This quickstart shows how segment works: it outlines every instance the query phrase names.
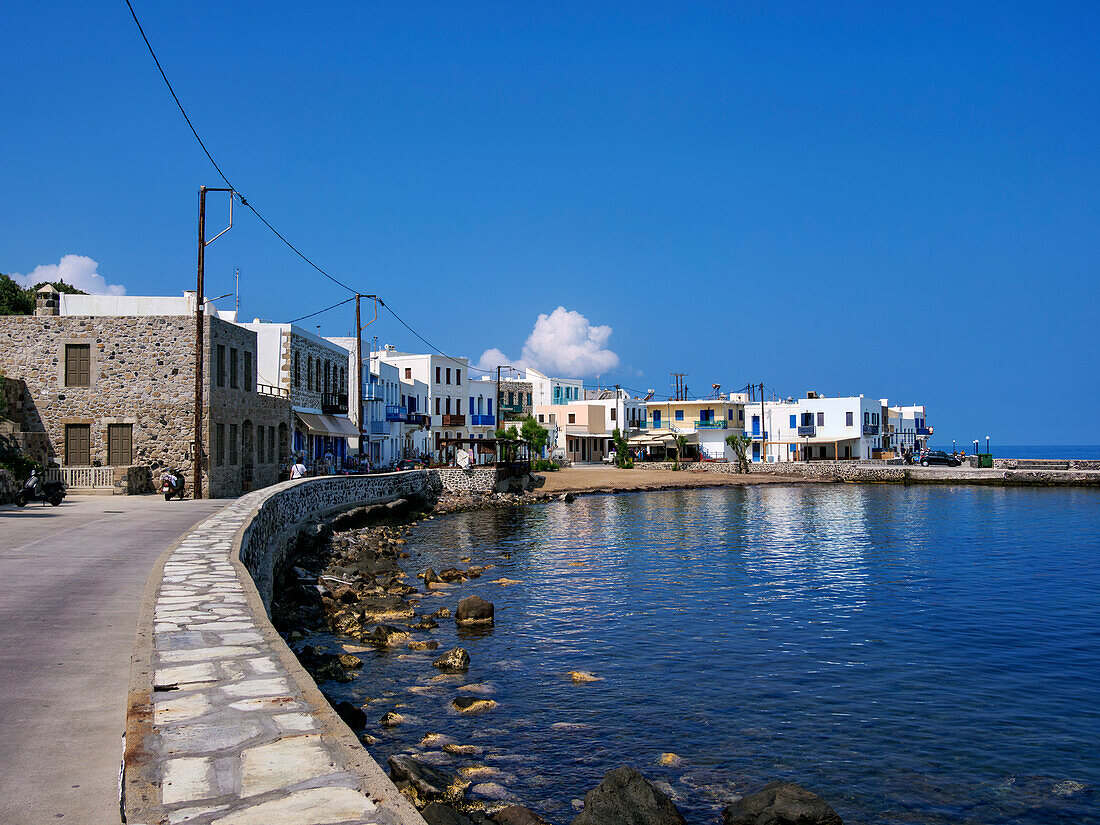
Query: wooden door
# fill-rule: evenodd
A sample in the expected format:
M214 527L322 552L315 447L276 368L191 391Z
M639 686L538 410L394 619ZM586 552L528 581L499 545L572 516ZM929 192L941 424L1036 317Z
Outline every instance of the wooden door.
M91 465L90 452L90 425L84 424L71 424L66 426L65 459L66 466L87 466Z
M132 462L132 424L110 424L108 428L108 465L113 466L130 466Z

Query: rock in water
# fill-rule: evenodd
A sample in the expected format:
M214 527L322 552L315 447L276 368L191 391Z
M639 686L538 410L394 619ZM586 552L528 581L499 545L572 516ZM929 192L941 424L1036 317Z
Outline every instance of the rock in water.
M470 663L470 658L468 652L461 648L457 648L448 651L434 661L432 665L443 670L460 671L464 671L468 670Z
M383 727L395 727L401 724L405 721L404 717L399 713L395 711L389 711L379 720L379 725Z
M371 629L370 633L365 634L361 637L364 642L375 645L385 647L393 647L405 645L409 640L409 634L399 628L387 625L377 625Z
M570 671L568 674L574 683L586 683L598 681L602 680L598 677L591 673L586 671Z
M452 700L451 704L458 711L465 714L470 714L477 713L495 708L497 704L494 700L467 696L461 696Z
M511 805L491 815L491 820L498 825L549 825L548 822L526 807L518 805Z
M424 807L421 813L428 825L474 825L473 821L464 815L441 803L433 802Z
M421 798L435 800L460 797L465 788L465 783L425 763L407 756L399 755L388 758L391 779L396 783L407 782L414 786Z
M366 726L367 720L367 715L362 709L348 701L341 701L333 707L342 720L353 730L360 730Z
M777 825L843 825L841 818L821 797L795 784L776 781L770 783L758 792L745 796L722 811L722 825L755 825L759 822L773 823Z
M583 811L573 820L573 825L686 825L685 820L671 800L657 787L632 768L621 767L608 772L598 786L585 795Z
M472 595L461 600L455 612L455 621L458 626L485 625L492 625L494 621L494 605L476 595Z

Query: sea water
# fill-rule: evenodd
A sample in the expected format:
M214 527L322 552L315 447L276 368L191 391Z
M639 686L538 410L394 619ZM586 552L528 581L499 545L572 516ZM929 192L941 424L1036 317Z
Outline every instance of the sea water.
M432 667L433 653L362 653L366 665L356 682L325 689L367 705L377 761L398 753L424 754L448 772L477 766L471 796L512 797L559 824L571 821L585 792L611 768L628 764L662 785L691 823L715 822L728 800L776 779L792 781L823 795L848 823L1074 823L1100 819L1100 490L802 484L580 497L575 502L437 517L413 531L409 571L490 563L482 576L423 599L425 613L475 593L495 603L496 623L492 631L458 631L450 618L422 637L468 649L473 663L465 676L445 676ZM463 717L448 706L455 695L481 695L499 703L484 714ZM429 731L477 748L473 755L452 756L419 744ZM393 708L407 720L393 729L373 724ZM589 672L597 681L575 683L570 671Z

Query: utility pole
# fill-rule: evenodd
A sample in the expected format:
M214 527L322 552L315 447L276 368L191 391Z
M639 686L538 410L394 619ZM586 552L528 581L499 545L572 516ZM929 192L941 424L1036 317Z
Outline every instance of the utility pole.
M204 306L204 283L205 247L232 228L232 210L234 191L229 188L210 188L200 185L199 195L198 246L196 297L195 374L194 444L193 455L193 479L194 499L203 498L202 480L203 448L202 424L203 414L203 393L204 385L203 369L204 361L203 357L205 317ZM205 240L205 208L207 192L230 192L230 219L228 227L209 241Z
M675 396L674 400L679 401L686 400L685 393L686 388L683 379L689 374L685 373L671 373L672 377L674 380L673 385L675 389Z
M363 380L361 342L360 296L357 292L355 296L355 320L356 332L354 352L356 367L356 380L357 425L359 434L357 447L360 461L363 453L363 400L362 396L363 386Z
M766 462L766 456L767 432L765 428L764 397L764 385L762 381L759 386L760 388L761 420L761 435L762 439L761 454L761 460Z

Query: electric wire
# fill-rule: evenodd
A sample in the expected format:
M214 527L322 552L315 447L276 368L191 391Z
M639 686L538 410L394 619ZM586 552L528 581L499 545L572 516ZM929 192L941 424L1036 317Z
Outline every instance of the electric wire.
M288 323L292 324L321 314L344 305L355 300L355 296L353 296L330 306L316 311L290 320Z
M166 74L138 18L130 0L125 0L132 17L163 80L191 131L206 156L228 188L240 199L241 204L247 208L292 251L319 273L334 283L353 293L359 292L327 272L302 252L260 214L232 184L215 160L194 126Z

